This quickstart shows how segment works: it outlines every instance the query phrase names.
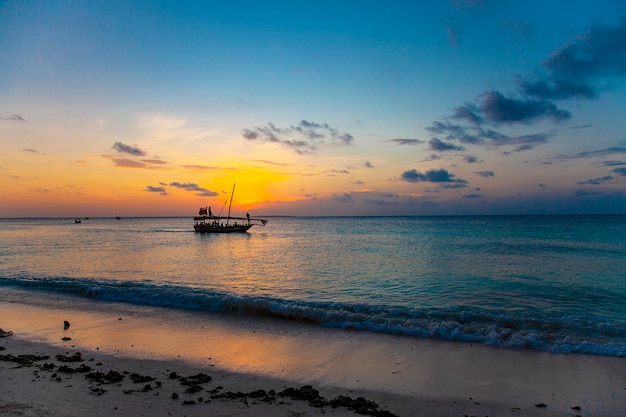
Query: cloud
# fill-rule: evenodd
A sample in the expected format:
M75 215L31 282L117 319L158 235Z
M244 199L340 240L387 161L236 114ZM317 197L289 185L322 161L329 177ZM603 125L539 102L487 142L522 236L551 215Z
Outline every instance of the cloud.
M4 117L0 118L1 120L18 122L25 123L26 121L23 117L17 114L11 114L11 115Z
M586 184L593 185L598 185L602 183L603 182L612 180L615 178L612 176L608 175L600 178L591 179L584 181L579 182L576 184L583 185L588 185Z
M483 94L481 105L481 110L488 120L494 123L503 123L528 122L546 117L550 117L555 121L562 121L570 118L571 114L564 110L559 110L553 102L509 98L498 92L492 91L488 91Z
M444 28L446 32L447 42L451 47L456 49L457 48L461 47L461 40L460 42L461 37L458 31L454 28L453 28L451 24L447 24Z
M477 171L475 173L485 178L492 177L496 176L495 175L494 172L490 171Z
M408 182L420 182L443 183L467 184L467 181L460 179L456 179L454 175L449 173L446 169L435 169L429 170L424 173L420 172L415 169L405 171L405 172L401 174L401 180Z
M597 25L584 34L558 48L542 64L542 72L520 81L521 88L526 94L543 99L561 99L578 98L593 99L598 97L602 91L608 89L607 80L626 76L626 18L622 18L616 26L603 26Z
M619 166L626 165L626 162L622 161L604 161L603 164L605 166Z
M462 143L469 144L497 147L506 146L517 146L516 151L531 149L535 146L541 144L546 143L549 135L544 133L533 134L518 136L510 136L494 130L472 125L467 126L445 122L434 121L431 126L426 128L430 132L441 135L445 135L447 140L456 140ZM472 161L466 159L466 161L472 163Z
M370 168L374 168L373 164L368 161L367 160L364 164L365 167Z
M168 164L168 162L160 160L155 159L137 160L126 158L117 158L110 156L102 156L105 158L109 159L113 162L116 167L128 168L149 169L168 169L163 166Z
M384 141L394 143L398 145L409 145L411 146L421 144L426 142L426 141L418 139L411 139L400 138L396 139L392 139Z
M448 119L458 123L435 121L427 130L436 134L447 134L446 141L456 140L462 143L490 146L517 145L516 152L524 151L546 142L549 135L542 134L513 138L484 126L492 125L531 124L545 119L560 122L572 119L570 111L558 108L553 100L577 98L592 99L597 98L603 90L608 89L612 79L626 77L626 18L622 18L617 26L603 26L597 25L583 35L555 49L549 57L529 75L518 77L516 91L507 94L494 90L488 90L477 96L475 100L456 107ZM589 127L585 125L577 128Z
M168 194L165 188L166 187L158 186L160 187L151 186L147 186L145 190L145 191L153 193L158 193L162 195L166 195Z
M479 199L484 197L484 195L480 194L468 194L464 196L463 197L463 198L470 199Z
M464 147L459 145L455 145L451 143L444 142L437 138L433 138L428 142L429 144L430 149L431 149L435 151L441 151L439 152L448 151L453 151L451 150L458 151L465 150L465 148Z
M126 153L135 156L144 156L145 152L140 149L136 146L131 146L124 144L120 142L115 142L112 148L116 150L120 153Z
M195 196L209 197L218 196L218 193L199 186L198 184L192 183L187 183L173 182L168 185L174 187L187 191L192 192L196 192Z
M479 162L477 157L472 155L468 155L463 158L467 163L475 163Z
M340 195L333 194L332 200L337 202L344 203L355 203L351 194L346 192Z
M250 141L255 141L259 140L272 143L278 143L301 154L315 152L319 146L330 145L336 145L347 146L353 144L354 138L350 133L341 132L325 123L318 123L305 120L301 120L298 125L292 125L286 128L280 128L270 122L265 126L260 127L246 128L242 130L242 137Z
M197 171L218 170L235 170L235 168L227 168L210 166L200 165L195 165L192 164L188 165L180 165L181 167L192 171Z
M611 171L621 176L626 176L626 168L624 168L620 167L613 170Z
M492 125L522 123L528 124L535 121L545 118L549 118L556 122L560 122L571 118L571 114L567 111L558 109L556 105L550 101L540 100L535 100L523 97L519 98L507 97L500 92L491 90L485 92L478 96L478 104L466 103L454 110L451 118L465 121L473 125L492 124Z
M617 146L608 148L596 150L584 151L571 155L559 155L548 159L551 160L564 160L581 159L590 158L603 157L616 154L626 154L626 146Z
M148 165L140 161L128 159L129 158L111 158L111 159L117 167L132 168L148 168Z
M36 150L31 148L26 148L22 149L26 152L27 152L35 154L39 154L40 153Z

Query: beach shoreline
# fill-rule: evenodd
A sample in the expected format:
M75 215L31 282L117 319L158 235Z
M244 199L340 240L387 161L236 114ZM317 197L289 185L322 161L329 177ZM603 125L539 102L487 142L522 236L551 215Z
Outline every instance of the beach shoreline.
M377 404L377 410L400 416L503 416L621 416L626 408L626 362L625 358L518 351L464 343L429 340L348 330L322 328L314 324L260 317L231 316L104 302L11 290L0 295L0 328L15 331L13 336L0 339L1 355L41 355L50 357L35 366L23 366L10 360L1 360L0 409L6 415L90 416L95 415L256 415L356 415L350 407L312 406L309 401L277 394L289 389L297 396L304 386L309 386L328 402L339 397L362 398ZM61 374L56 355L70 356L80 352L83 362L65 365L75 369L82 363L105 373L113 369L126 377L122 383L105 384L88 380L80 372ZM179 377L206 374L213 378L194 394L186 393L179 378L169 378L173 371ZM219 398L220 393L247 393L276 392L275 400L233 395ZM134 373L153 377L159 382L133 383L128 377ZM47 371L39 368L44 363L52 363ZM68 329L63 328L64 319L72 323Z

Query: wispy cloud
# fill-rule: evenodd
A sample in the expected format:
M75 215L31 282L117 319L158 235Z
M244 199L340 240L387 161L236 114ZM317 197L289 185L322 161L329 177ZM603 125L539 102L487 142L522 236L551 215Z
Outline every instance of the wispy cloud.
M582 151L578 153L569 155L565 154L543 159L543 160L554 161L561 161L577 159L594 158L604 157L612 155L621 154L626 154L626 146L617 146L613 147L596 150Z
M412 146L421 144L427 142L424 140L417 139L401 138L396 138L398 139L393 139L382 141L384 142L388 142L393 143L399 145L408 145Z
M602 177L579 182L577 183L580 185L598 185L602 183L603 182L609 181L614 179L614 177L610 175L609 175Z
M351 145L355 138L349 133L339 131L326 123L318 123L305 120L301 120L298 125L294 125L284 128L279 127L270 122L266 126L249 128L243 129L242 135L246 140L253 141L261 141L281 144L283 146L291 149L300 154L311 153L315 152L320 146L331 145L340 145L344 146Z
M12 114L5 117L0 117L0 120L18 122L25 123L26 121L23 117L17 114Z
M112 161L116 167L126 168L147 169L168 169L168 162L160 160L152 159L138 160L126 158L117 158L110 156L102 156Z
M166 191L165 187L161 186L147 186L145 190L145 191L153 193L158 193L162 195L168 195L167 191Z
M173 182L168 185L170 186L191 192L196 192L195 196L210 197L217 196L220 194L218 193L199 186L198 184L192 183L187 183Z

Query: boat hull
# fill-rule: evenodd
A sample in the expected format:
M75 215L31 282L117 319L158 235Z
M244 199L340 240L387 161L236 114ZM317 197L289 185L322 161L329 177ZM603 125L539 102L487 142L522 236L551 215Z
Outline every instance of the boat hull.
M198 225L194 225L194 231L202 233L246 233L253 225L237 225L219 226L196 224Z

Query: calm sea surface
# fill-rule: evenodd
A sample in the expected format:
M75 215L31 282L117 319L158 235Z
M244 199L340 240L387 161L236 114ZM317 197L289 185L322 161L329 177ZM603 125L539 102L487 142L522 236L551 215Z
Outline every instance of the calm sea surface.
M192 218L124 218L120 220L93 218L74 225L73 219L0 219L0 291L4 287L139 304L237 314L276 316L312 321L321 325L419 337L473 342L518 349L527 348L547 351L626 356L626 216L489 216L485 217L357 217L319 218L313 217L271 218L266 227L255 226L246 234L213 235L193 233Z

